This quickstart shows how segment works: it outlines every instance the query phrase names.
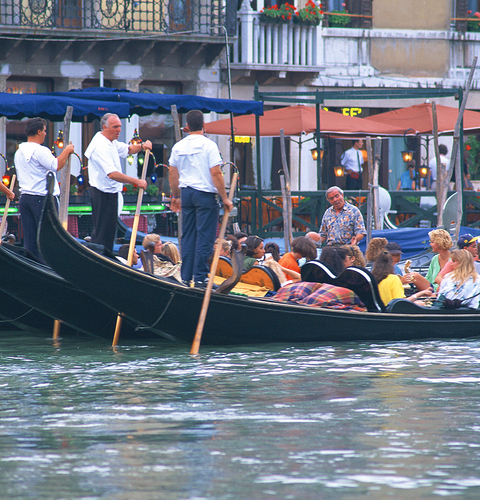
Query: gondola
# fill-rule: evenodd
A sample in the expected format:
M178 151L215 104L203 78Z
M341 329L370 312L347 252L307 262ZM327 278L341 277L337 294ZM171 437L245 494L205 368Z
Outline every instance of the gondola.
M3 243L0 247L0 265L2 269L2 280L0 284L0 290L12 300L18 302L17 306L19 319L16 320L27 330L34 328L37 330L53 332L53 319L61 320L60 336L64 336L81 333L97 337L113 338L116 320L116 314L91 297L73 286L48 267L39 262L30 254L22 248L18 248ZM135 325L127 320L124 325L123 333L126 338L134 338L139 336L135 330ZM29 312L23 319L21 313L24 309ZM145 331L142 336L148 334L155 335L149 331Z
M276 302L270 299L263 299L213 293L211 299L203 331L202 344L217 345L283 343L296 344L305 342L360 341L390 341L477 337L480 333L480 315L475 311L459 310L453 311L435 311L417 307L411 303L400 299L399 306L390 312L361 312L319 308ZM114 311L120 312L133 321L169 338L190 343L194 335L205 291L201 289L187 287L168 279L154 276L127 267L78 243L61 225L56 212L52 196L48 196L39 232L39 245L44 258L52 268L70 282Z

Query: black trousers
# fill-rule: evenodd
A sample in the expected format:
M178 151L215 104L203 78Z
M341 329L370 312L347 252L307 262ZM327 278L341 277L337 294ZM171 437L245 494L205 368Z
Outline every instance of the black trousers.
M349 175L347 175L346 180L346 190L361 190L362 188L362 174L360 173L358 180L353 178Z
M118 193L106 193L101 191L94 187L90 187L90 193L92 208L93 230L91 236L93 243L102 244L112 252L116 233L118 214Z
M28 250L38 258L40 258L40 253L37 244L37 233L40 221L42 210L47 196L38 195L22 194L20 198L20 209L23 234L25 248Z

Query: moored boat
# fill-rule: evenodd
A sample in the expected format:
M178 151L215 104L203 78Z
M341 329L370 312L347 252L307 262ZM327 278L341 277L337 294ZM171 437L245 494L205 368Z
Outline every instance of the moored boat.
M448 339L478 336L480 332L480 315L475 311L432 311L407 309L413 313L347 311L276 302L272 300L213 293L211 297L202 337L202 344L219 345L239 344L321 342L344 341L394 341L414 339ZM39 244L43 256L52 268L70 282L114 311L122 313L128 318L144 327L171 338L190 343L193 339L205 292L201 289L189 288L172 280L146 274L119 263L80 244L64 230L58 219L52 197L48 196L39 233Z
M116 314L91 297L73 286L47 266L40 263L27 255L23 249L17 249L7 244L2 244L0 248L0 263L3 278L0 284L0 290L13 300L17 300L34 318L25 325L25 329L34 328L53 332L53 319L62 320L61 335L65 335L79 332L89 335L107 338L113 338L116 319ZM135 325L126 320L123 331L124 336L130 338L138 336L135 331ZM23 307L17 305L21 312ZM22 318L17 320L21 325Z

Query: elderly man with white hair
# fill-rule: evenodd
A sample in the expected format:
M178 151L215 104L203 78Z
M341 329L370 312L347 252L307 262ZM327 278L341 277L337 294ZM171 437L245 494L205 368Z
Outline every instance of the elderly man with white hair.
M332 186L326 192L326 197L328 201L332 206L327 209L323 216L319 233L320 237L322 243L326 242L327 245L358 245L359 241L366 235L366 231L363 218L358 208L345 201L343 192L338 186Z

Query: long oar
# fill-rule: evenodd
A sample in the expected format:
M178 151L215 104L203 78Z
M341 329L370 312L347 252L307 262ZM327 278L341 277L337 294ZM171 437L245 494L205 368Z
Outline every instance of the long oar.
M5 204L4 213L2 219L2 221L0 227L0 245L1 243L1 239L3 236L5 230L6 222L7 224L8 211L10 204L11 200L7 197L6 203ZM13 191L15 185L16 177L15 173L12 177L11 183L10 184L11 188L9 188Z
M139 188L137 203L133 224L132 228L131 237L129 245L129 250L127 260L128 265L132 266L134 252L135 248L137 232L139 223L140 214L142 203L144 190L141 188ZM118 312L112 347L115 347L118 343L122 322L123 315ZM150 150L147 148L145 155L142 173L141 180L145 180L149 159L150 154Z
M205 321L213 286L213 283L217 268L220 254L221 246L220 242L224 237L229 215L229 210L225 209L214 255L210 273L210 278L208 282L195 334L190 353L194 355L198 354ZM238 176L238 172L235 172L232 177L229 194L230 202L233 198Z

